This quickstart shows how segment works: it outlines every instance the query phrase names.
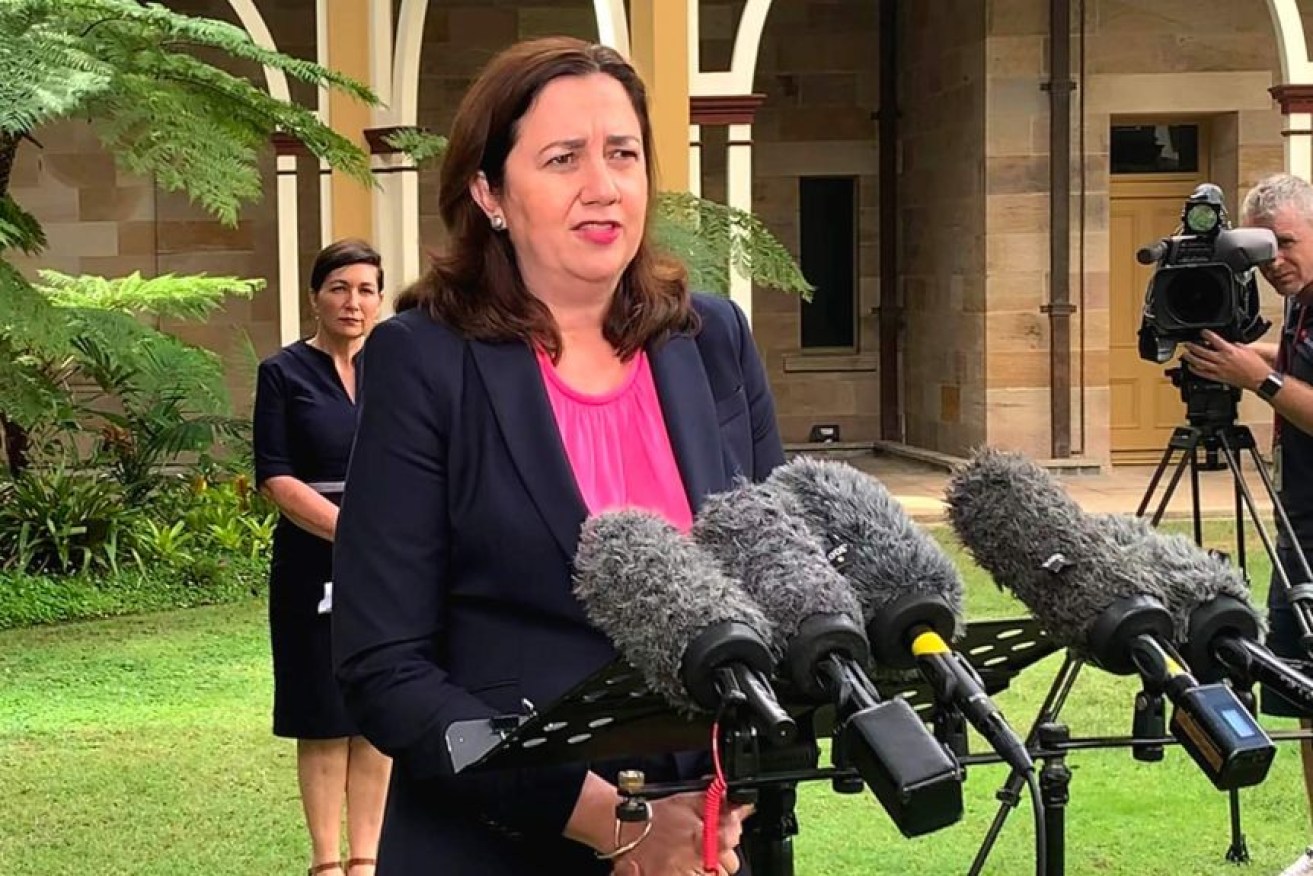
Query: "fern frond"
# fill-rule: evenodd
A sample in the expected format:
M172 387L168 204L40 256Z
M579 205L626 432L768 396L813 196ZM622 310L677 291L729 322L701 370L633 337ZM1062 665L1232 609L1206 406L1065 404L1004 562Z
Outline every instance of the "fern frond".
M221 306L229 296L249 299L266 285L264 280L200 275L181 277L171 274L144 279L138 271L126 277L109 279L95 276L72 276L49 270L38 271L41 282L35 287L56 307L109 310L141 315L188 320L203 320Z
M688 266L691 285L727 295L731 265L758 285L799 295L809 302L813 288L802 275L793 257L761 221L750 213L684 192L663 192L658 195L654 230L658 243Z
M97 114L102 120L96 129L100 140L124 169L136 175L154 178L156 186L165 191L181 191L228 227L236 224L241 203L257 201L262 195L262 183L257 164L258 145L249 134L234 131L227 121L213 122L184 94L176 91L152 91L149 77L134 77L137 88L126 88L98 102ZM121 82L128 83L128 77L120 77Z
M105 22L101 25L120 32L148 34L158 48L171 52L175 49L201 46L219 50L230 56L279 70L301 81L315 86L332 88L370 105L378 105L378 98L367 86L347 76L314 63L263 48L242 28L220 20L180 14L159 3L140 3L135 0L58 0L57 5L68 14L75 14L85 20L102 21L107 13L113 17L113 22ZM40 0L39 5L51 5L51 0ZM20 5L31 0L16 0Z
M0 251L7 249L16 249L28 255L35 255L45 248L47 240L38 220L20 206L9 195L0 195Z
M9 263L0 259L0 341L7 343L10 349L47 360L57 360L69 354L72 335L67 319L55 308Z
M134 71L153 80L156 88L180 87L190 98L210 105L207 115L227 119L253 132L263 142L277 129L296 135L314 154L327 160L336 168L364 182L371 181L368 158L349 140L321 123L317 115L302 106L277 100L247 80L205 63L189 55L168 53L155 56L137 55L140 60Z
M20 426L28 428L70 416L66 395L46 378L39 362L25 354L5 339L0 338L0 413Z
M28 132L48 121L76 113L90 100L108 90L112 81L112 69L88 50L85 42L60 27L49 13L20 2L0 5L0 133L17 134Z
M383 142L405 154L417 165L422 165L441 158L445 153L449 142L447 137L433 134L420 128L412 127L395 131L385 137Z
M21 134L46 121L77 114L91 116L103 141L127 171L155 178L163 189L187 192L191 199L229 225L234 224L241 204L263 196L257 160L275 131L290 133L331 166L368 185L374 184L366 153L322 122L309 108L273 99L262 87L201 60L193 51L216 51L231 58L273 68L316 87L334 89L374 106L378 98L361 83L321 66L260 47L244 30L228 23L174 12L159 3L140 3L135 0L0 0L0 133Z
M98 130L104 144L130 172L153 177L163 190L187 192L191 198L226 224L235 224L241 203L261 197L262 181L255 159L275 131L288 131L335 168L369 185L374 184L367 156L348 139L320 123L317 117L305 108L274 99L245 80L186 56L176 55L143 60L139 70L120 74L114 93L98 101L93 109L103 121Z

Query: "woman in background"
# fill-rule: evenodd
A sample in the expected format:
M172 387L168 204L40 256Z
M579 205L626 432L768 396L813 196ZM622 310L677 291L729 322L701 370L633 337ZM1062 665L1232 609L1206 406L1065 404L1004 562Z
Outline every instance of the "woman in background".
M312 843L311 875L343 870L349 876L373 875L391 761L364 739L347 713L333 674L331 655L332 545L356 423L356 357L379 314L383 291L381 256L363 241L347 239L332 243L318 254L311 272L310 301L317 323L313 337L290 344L260 364L254 415L254 449L257 485L282 511L274 537L270 579L269 612L274 674L273 733L297 740L297 766L300 794ZM348 826L348 861L341 862L341 820L345 801Z

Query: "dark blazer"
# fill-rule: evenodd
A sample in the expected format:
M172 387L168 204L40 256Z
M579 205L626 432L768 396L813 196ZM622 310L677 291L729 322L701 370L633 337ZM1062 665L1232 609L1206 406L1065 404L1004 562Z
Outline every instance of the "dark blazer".
M534 355L526 344L469 342L415 309L381 323L371 334L362 357L359 424L334 544L333 656L349 708L365 736L395 760L380 850L380 876L491 876L564 870L578 874L610 872L581 845L561 838L589 765L453 776L444 734L450 722L523 712L522 699L544 707L616 656L610 641L589 623L571 588L571 563L586 510L564 451ZM767 380L742 312L725 298L694 296L702 327L696 335L677 335L648 351L669 437L693 508L741 475L759 481L784 459ZM591 767L613 781L617 764ZM672 757L664 762L670 779L680 772Z

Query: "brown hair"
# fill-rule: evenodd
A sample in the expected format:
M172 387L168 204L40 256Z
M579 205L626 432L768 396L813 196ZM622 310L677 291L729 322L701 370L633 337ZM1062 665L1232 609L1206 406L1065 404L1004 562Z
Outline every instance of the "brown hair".
M381 293L384 287L384 273L380 254L364 241L356 238L346 238L334 242L323 248L316 257L312 267L309 286L311 293L318 293L330 274L341 268L357 264L367 264L376 267L378 276L377 291Z
M449 253L434 256L427 275L400 294L395 307L399 311L423 305L431 315L469 338L488 341L522 340L543 347L554 359L560 356L561 339L549 309L525 288L508 235L496 233L468 190L481 170L494 192L504 188L505 161L516 140L518 123L546 84L560 76L611 75L625 88L640 122L650 194L656 186L646 89L632 66L615 50L569 37L550 37L518 43L495 57L465 95L455 117L441 172L439 211L452 237ZM650 220L634 257L625 270L604 321L604 336L625 360L637 353L644 345L676 331L691 331L697 327L696 313L691 308L684 265L655 251L649 237Z

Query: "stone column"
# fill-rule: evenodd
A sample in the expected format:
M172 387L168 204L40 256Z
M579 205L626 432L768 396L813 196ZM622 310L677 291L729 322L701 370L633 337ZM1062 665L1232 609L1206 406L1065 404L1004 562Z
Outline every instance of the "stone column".
M278 262L279 340L281 345L290 344L301 337L300 303L302 292L299 270L298 197L297 173L298 157L313 156L300 141L289 135L275 134L273 140L276 156L278 244Z
M659 176L659 189L666 191L686 191L689 186L689 85L690 79L688 42L689 14L688 4L671 0L633 0L630 10L630 48L632 61L643 77L648 90L652 121L655 155Z
M1287 171L1306 180L1313 179L1313 84L1291 84L1274 85L1269 91L1278 102L1287 122L1282 132L1285 146L1285 163Z
M753 211L752 162L752 127L756 110L764 100L764 95L753 94L727 97L695 97L690 102L690 114L695 126L718 124L728 126L727 152L727 180L726 199L729 206L749 213ZM732 268L730 274L730 297L744 312L751 325L752 313L752 285L750 277L745 273Z
M368 38L371 28L371 0L320 0L319 5L322 64L365 84L371 81L371 42ZM359 237L374 242L372 193L365 185L334 170L328 179L329 203L323 207L326 218L323 228L324 235L329 241L346 237ZM326 111L324 120L336 131L363 148L368 148L364 131L371 126L371 108L346 94L331 90L322 106Z

